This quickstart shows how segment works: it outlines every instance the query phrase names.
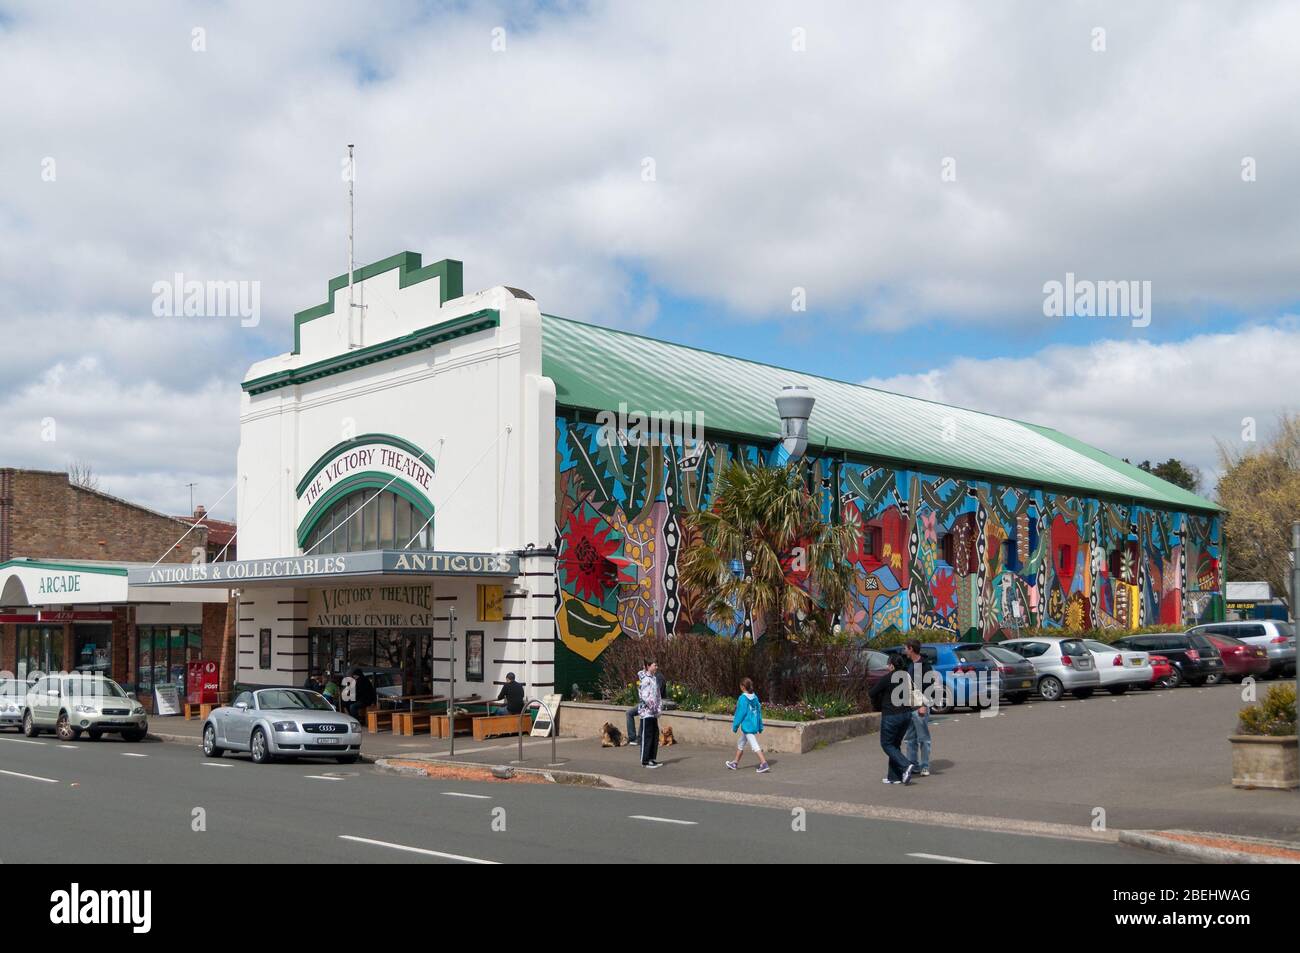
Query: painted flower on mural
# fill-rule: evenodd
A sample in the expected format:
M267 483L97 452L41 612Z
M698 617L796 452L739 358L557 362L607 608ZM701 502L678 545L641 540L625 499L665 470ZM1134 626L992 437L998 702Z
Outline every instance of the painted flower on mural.
M934 602L935 611L941 615L949 615L956 607L956 586L954 573L948 569L935 574L932 578L930 584L930 589Z
M933 544L937 542L937 513L932 510L920 514L920 523L923 529L926 542Z
M1125 548L1121 556L1120 565L1120 579L1125 582L1131 584L1134 580L1134 560L1132 552Z
M902 565L902 558L901 553L895 551L890 543L883 546L881 557L883 562L896 572L901 571Z
M608 559L619 549L620 540L611 537L612 529L597 512L588 505L585 509L589 516L580 511L573 512L564 538L565 548L559 561L567 584L572 584L575 593L582 599L598 603L602 600L607 590L615 584L616 568Z

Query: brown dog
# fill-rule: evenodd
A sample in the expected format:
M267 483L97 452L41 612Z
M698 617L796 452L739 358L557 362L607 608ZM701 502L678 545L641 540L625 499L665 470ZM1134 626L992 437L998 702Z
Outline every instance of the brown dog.
M612 724L607 722L602 727L602 747L620 747L623 743L623 736L621 731Z
M666 726L660 730L660 746L668 746L675 745L675 740L671 726Z

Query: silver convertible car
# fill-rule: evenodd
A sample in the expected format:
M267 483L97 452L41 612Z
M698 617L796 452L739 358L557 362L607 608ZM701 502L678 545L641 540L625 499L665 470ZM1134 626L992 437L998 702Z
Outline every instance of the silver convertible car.
M355 718L334 710L322 695L310 690L291 688L268 688L242 692L231 705L213 709L203 727L202 748L207 757L219 757L226 751L248 751L255 763L264 764L279 758L310 757L332 757L340 763L354 763L360 758L361 726Z

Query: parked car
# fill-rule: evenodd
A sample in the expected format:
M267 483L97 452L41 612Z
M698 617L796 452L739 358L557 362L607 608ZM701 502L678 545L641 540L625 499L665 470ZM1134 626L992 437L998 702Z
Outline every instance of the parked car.
M248 751L256 764L265 764L278 758L311 757L333 757L340 763L355 763L360 757L362 727L355 718L333 709L322 695L310 690L294 688L269 688L242 692L231 705L214 709L204 723L201 748L207 757L221 757L225 751Z
M920 646L921 655L942 685L942 691L935 690L929 696L932 700L931 709L938 715L957 707L967 707L974 709L989 707L996 703L998 689L997 664L984 654L982 646L970 647L953 643L927 643ZM886 651L891 654L901 654L904 647L894 646ZM933 686L923 686L928 692Z
M0 728L12 728L22 730L23 713L26 690L26 686L16 679L10 678L0 679Z
M1030 661L1037 672L1037 691L1047 701L1056 701L1068 692L1080 699L1087 699L1102 684L1094 659L1080 639L1060 636L1037 636L999 642L1000 647L1013 651Z
M71 673L41 676L28 690L24 700L22 727L26 737L34 738L44 731L54 731L62 742L76 740L85 732L91 740L98 740L106 733L117 733L127 742L140 742L147 734L147 716L142 705L112 680L100 674Z
M1169 680L1169 688L1185 683L1194 686L1203 686L1211 675L1224 673L1223 662L1216 647L1204 634L1176 633L1154 633L1130 636L1116 640L1113 645L1120 648L1161 654L1166 657L1174 668Z
M984 643L964 643L958 646L962 650L980 650L997 667L1000 698L1004 699L1014 704L1022 704L1036 689L1037 678L1036 670L1029 660L999 645Z
M1267 678L1273 666L1267 651L1263 645L1251 644L1231 636L1207 632L1205 635L1218 649L1224 665L1222 677L1239 683L1247 677L1258 678ZM1212 676L1207 685L1217 680Z
M1121 695L1131 688L1145 687L1151 682L1149 653L1119 648L1097 640L1083 639L1084 645L1093 656L1101 681L1101 686L1114 695Z
M1291 623L1278 620L1261 620L1214 623L1192 627L1190 633L1229 636L1251 645L1265 648L1270 662L1269 670L1264 677L1269 677L1295 673L1297 653L1295 628Z
M1174 668L1167 657L1153 653L1150 657L1151 669L1151 682L1145 687L1149 689L1160 688L1171 688L1176 687Z

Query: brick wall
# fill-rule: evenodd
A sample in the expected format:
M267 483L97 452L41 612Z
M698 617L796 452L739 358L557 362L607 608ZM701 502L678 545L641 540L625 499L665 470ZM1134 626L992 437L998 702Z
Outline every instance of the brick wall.
M207 548L207 529L199 526L178 546L174 544L186 532L186 523L108 495L72 485L63 472L8 469L0 471L0 491L8 493L8 500L0 509L0 518L6 522L0 529L0 540L8 549L0 552L0 563L15 556L86 560L155 561L165 553L164 562L190 562L192 547Z

